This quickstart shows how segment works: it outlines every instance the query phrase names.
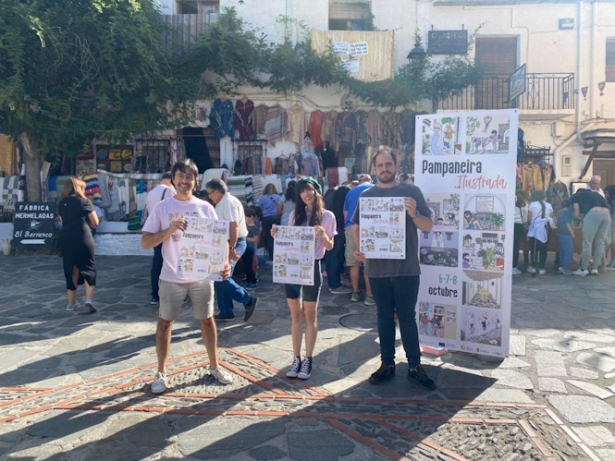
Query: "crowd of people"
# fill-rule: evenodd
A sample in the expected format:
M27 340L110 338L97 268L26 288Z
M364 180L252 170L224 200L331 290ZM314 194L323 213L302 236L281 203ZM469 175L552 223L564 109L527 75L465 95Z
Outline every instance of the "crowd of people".
M596 275L605 270L615 270L615 184L601 189L601 176L595 175L591 179L587 187L579 189L569 198L562 202L562 208L555 217L553 208L547 200L543 191L535 190L530 195L521 189L517 191L516 196L514 226L513 275L520 274L519 263L520 246L523 238L527 237L529 244L529 255L524 255L527 272L534 275L545 275L546 269L547 251L552 228L556 228L558 271L563 274L579 276ZM580 258L574 262L576 230L580 226L582 230Z

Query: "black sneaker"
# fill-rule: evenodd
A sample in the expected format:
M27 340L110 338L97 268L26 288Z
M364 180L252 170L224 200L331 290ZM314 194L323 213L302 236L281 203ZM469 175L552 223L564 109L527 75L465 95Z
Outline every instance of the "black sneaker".
M310 378L312 369L312 358L310 357L306 357L304 361L302 362L300 371L299 372L297 377L302 380L306 380Z
M234 315L226 315L219 313L221 314L218 314L214 315L214 319L218 321L230 321L234 319L235 318Z
M245 307L244 323L245 322L247 322L250 318L254 312L256 306L260 298L252 296L249 303Z
M395 365L387 365L384 363L382 363L379 369L370 376L369 381L370 384L379 384L386 381L393 379L395 376Z
M300 357L296 356L298 357L294 357L293 362L289 370L287 371L286 376L289 378L297 378L299 373L301 370L302 363Z
M159 298L155 298L153 296L150 302L151 305L158 305L159 303Z
M428 390L435 390L436 388L435 382L428 376L423 366L420 364L413 369L409 369L408 374L408 379L415 382L421 387Z

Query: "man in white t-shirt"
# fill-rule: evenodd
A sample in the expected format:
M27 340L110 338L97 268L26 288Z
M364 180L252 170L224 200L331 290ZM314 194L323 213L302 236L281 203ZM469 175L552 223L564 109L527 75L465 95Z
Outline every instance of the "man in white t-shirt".
M172 179L171 172L165 172L162 176L160 184L153 188L146 196L146 209L149 215L152 211L155 204L167 198L174 196L176 192L172 184ZM154 248L154 257L152 261L151 272L151 304L155 305L159 303L159 279L163 264L163 259L161 251L162 247L162 243Z
M233 300L242 303L245 308L244 321L248 321L252 315L259 298L250 295L248 291L233 280L232 276L236 263L246 251L248 231L245 220L245 213L242 203L228 192L227 186L221 179L213 179L205 184L205 190L214 204L219 219L229 222L229 241L231 274L229 278L221 282L214 282L219 312L215 317L217 321L229 321L234 319Z
M143 249L153 248L162 243L163 266L160 277L160 299L159 316L156 334L156 351L158 359L158 371L151 385L151 391L156 394L163 393L167 388L166 362L171 341L172 323L178 318L185 299L190 296L194 317L199 320L202 337L210 362L210 374L224 385L232 382L232 375L218 365L217 350L217 332L213 312L213 282L197 278L193 275L184 273L179 265L180 257L180 242L187 225L186 216L196 216L217 220L217 214L210 204L193 196L198 176L198 168L189 158L174 164L171 174L176 190L176 195L160 202L154 206L143 227L141 245ZM227 263L221 275L224 280L230 276L230 265Z
M605 198L605 194L603 190L600 186L601 186L601 176L599 175L593 175L590 179L590 181L587 187L587 189L588 189L599 194L604 198Z

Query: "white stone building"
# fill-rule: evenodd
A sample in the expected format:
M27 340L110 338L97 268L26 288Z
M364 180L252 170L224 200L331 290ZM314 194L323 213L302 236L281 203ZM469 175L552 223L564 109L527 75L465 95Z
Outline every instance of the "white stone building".
M370 15L380 35L394 30L394 46L384 52L396 68L404 63L413 49L415 31L419 32L426 48L444 53L459 51L466 35L475 41L469 45L469 55L486 68L487 73L480 84L461 95L445 101L426 101L417 108L429 112L520 107L520 127L525 131L525 142L542 149L535 151L538 155L549 153L544 159L554 166L557 177L567 184L574 181L587 180L592 173L603 175L603 185L615 184L615 58L615 3L611 1L555 0L550 1L512 0L376 0L368 1L332 0L156 0L163 15L203 14L205 23L226 7L234 7L245 21L265 32L270 39L280 42L285 35L297 38L300 31L293 21L279 22L281 16L303 23L310 29L318 31L337 29L361 30ZM245 88L245 92L256 103L279 103L287 107L299 101L308 111L318 108L322 110L339 109L343 92L338 88L306 88L301 93L285 97ZM524 64L525 74L518 83L525 83L525 92L509 103L509 76ZM268 155L272 157L294 150L292 143L282 142L268 148Z

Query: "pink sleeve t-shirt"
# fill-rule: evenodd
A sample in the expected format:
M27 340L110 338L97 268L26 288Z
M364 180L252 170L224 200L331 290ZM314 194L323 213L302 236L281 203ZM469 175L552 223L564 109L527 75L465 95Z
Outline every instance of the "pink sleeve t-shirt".
M156 204L151 211L143 227L142 231L155 234L169 228L172 220L178 217L184 217L195 216L213 219L218 219L214 208L208 203L194 197L189 201L180 201L173 197ZM160 279L167 282L180 284L191 283L200 280L196 278L185 278L179 274L180 243L182 234L182 231L177 231L163 242L162 248L163 264Z
M331 211L323 210L322 223L320 224L324 227L326 235L330 238L333 238L337 233L337 228L335 215ZM323 239L316 236L314 258L317 260L323 259L326 251ZM293 210L289 217L289 225L294 226L294 216L295 214ZM308 212L307 217L308 222L309 222L311 214Z

